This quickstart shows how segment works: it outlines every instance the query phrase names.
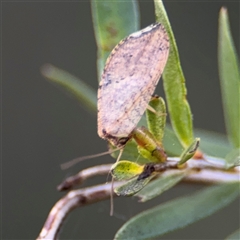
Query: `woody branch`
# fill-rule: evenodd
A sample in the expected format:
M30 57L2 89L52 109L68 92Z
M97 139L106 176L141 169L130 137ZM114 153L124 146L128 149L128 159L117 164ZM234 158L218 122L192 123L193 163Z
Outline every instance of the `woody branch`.
M90 187L71 191L57 202L53 207L49 214L47 219L37 239L57 239L58 234L64 220L70 212L76 208L81 207L104 200L109 199L112 192L111 183ZM205 155L204 159L190 159L185 166L186 169L191 169L188 175L182 180L188 182L214 183L233 182L240 181L240 168L236 167L230 171L226 171L223 164L220 163L218 158L213 158ZM89 178L99 175L107 175L111 169L112 164L106 164L92 167L81 171L76 175L68 178L61 184L58 186L58 190L63 190L70 189L79 184L82 183ZM172 169L175 161L176 170L178 168L177 164L180 158L168 158L170 168L166 168L165 170ZM114 187L120 186L124 182L115 182ZM113 194L114 198L117 195Z

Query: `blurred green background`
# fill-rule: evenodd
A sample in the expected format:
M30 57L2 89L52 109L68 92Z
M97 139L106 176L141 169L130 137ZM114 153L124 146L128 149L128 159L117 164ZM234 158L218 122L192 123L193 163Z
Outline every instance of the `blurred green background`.
M86 167L97 164L113 162L110 156L103 157L86 161L66 171L62 171L59 166L62 163L77 157L106 151L106 142L100 139L97 134L96 115L90 113L74 99L69 97L56 87L45 80L40 73L40 67L45 63L51 63L60 68L64 69L85 81L97 90L96 47L92 25L90 1L65 1L57 2L48 1L8 2L2 2L2 139L2 239L33 239L37 237L52 206L63 194L57 192L56 187L64 178ZM217 44L218 14L221 6L226 6L229 12L231 28L236 47L239 54L239 43L240 3L227 1L184 1L164 1L165 6L176 38L188 90L188 99L192 109L195 127L225 133L217 65ZM121 198L115 199L115 216L109 217L109 211L110 205L108 200L80 209L74 210L66 221L60 239L111 239L118 228L128 219L142 209L148 208L169 199L203 187L198 185L181 184L158 198L145 204L138 204L136 199L130 198ZM235 201L232 205L206 219L198 222L186 228L164 236L163 239L219 239L225 237L239 226L239 202ZM152 1L140 1L141 28L154 22L154 10ZM87 182L93 184L107 182L104 176ZM162 82L155 91L162 96Z

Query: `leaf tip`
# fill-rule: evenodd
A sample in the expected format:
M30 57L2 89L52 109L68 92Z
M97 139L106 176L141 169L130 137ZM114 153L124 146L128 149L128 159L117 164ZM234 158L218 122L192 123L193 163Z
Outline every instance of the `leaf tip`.
M52 73L53 71L53 67L54 69L53 65L52 65L48 63L44 64L43 66L41 66L40 70L41 74L45 77L49 77Z
M222 6L220 10L220 13L223 14L228 14L228 12L227 7L223 6Z

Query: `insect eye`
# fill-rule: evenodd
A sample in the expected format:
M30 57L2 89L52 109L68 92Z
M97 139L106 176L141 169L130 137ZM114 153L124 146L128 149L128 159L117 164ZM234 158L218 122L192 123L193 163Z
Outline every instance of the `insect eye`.
M123 137L122 139L121 137L118 141L118 145L123 146L125 145L130 138L128 137Z

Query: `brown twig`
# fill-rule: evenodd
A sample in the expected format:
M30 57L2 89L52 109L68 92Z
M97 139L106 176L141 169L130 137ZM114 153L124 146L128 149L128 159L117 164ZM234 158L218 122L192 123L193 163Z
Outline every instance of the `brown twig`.
M104 184L86 188L82 189L76 190L71 191L61 199L55 204L50 212L46 221L37 239L56 239L61 226L64 220L67 216L73 209L104 200L109 199L111 194L112 194L111 189L111 183L107 183L109 184ZM115 182L113 186L120 186L123 182Z
M77 174L73 176L71 176L66 179L57 187L58 191L61 191L70 190L74 187L81 184L86 180L89 178L101 175L105 175L109 173L111 168L112 164L107 164L103 165L99 165L89 168L85 169L81 171Z
M86 188L77 190L72 190L55 204L50 212L46 221L37 239L56 239L61 226L64 220L73 209L107 199L109 199L112 193L112 189L111 182L107 184L104 184ZM226 171L223 164L217 160L214 164L214 159L209 157L209 160L205 155L204 159L200 159L196 160L190 159L184 167L185 169L198 170L196 171L189 171L189 174L184 179L184 181L191 182L213 183L222 182L233 182L240 181L240 171L239 166L230 171ZM61 190L69 189L76 185L81 183L87 179L99 175L105 175L110 172L112 164L102 165L96 166L83 170L76 175L65 180L58 188ZM179 158L168 158L170 168L166 167L160 169L162 172L175 167L178 168L177 165ZM123 182L115 182L113 187L117 187L123 184ZM114 193L113 196L117 196Z

